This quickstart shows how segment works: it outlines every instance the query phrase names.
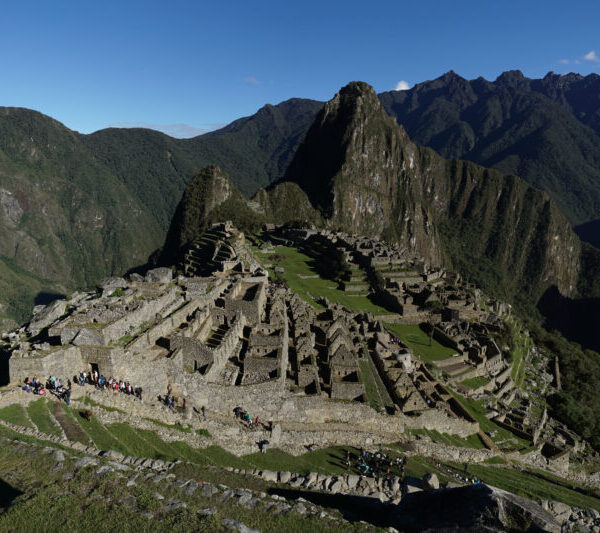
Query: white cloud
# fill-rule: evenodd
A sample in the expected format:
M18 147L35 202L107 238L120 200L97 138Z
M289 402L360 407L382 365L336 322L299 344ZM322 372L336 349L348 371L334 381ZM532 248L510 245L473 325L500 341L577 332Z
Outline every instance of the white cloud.
M244 77L243 80L244 82L250 84L257 85L260 83L258 79L253 76L246 76L248 77Z
M402 91L410 89L410 85L407 81L401 80L402 81L398 81L394 89L394 90L398 91Z
M570 63L570 60L568 59L561 59L560 58L559 63L562 64L566 65Z
M198 128L185 124L153 124L142 122L116 122L108 125L107 127L124 128L142 128L156 130L164 133L172 137L179 138L190 138L198 136L219 128L223 126L223 124L207 124L205 128Z
M584 58L585 60L597 63L600 63L600 56L598 56L594 50L592 50L584 56Z

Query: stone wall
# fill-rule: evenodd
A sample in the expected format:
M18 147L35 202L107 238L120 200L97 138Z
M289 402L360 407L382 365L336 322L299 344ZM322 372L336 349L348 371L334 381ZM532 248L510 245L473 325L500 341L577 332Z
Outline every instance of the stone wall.
M210 363L210 376L214 377L220 373L230 356L232 356L242 334L244 323L241 316L238 315L233 318L229 328L223 337L219 346L215 348L211 348L196 338L190 338L182 334L172 335L170 341L170 348L172 351L181 350L183 361L183 368L196 369L202 368Z
M80 370L91 371L91 364L97 364L98 368L99 374L108 377L114 377L120 379L126 379L124 375L119 374L115 365L116 360L122 359L124 353L124 349L114 348L99 347L87 346L81 346L81 355L83 366Z
M441 433L445 433L457 435L464 438L479 432L480 428L477 422L449 416L444 410L438 409L429 409L421 413L415 417L407 417L406 424L406 428L417 429L426 429L435 430Z
M11 384L18 383L22 383L26 377L32 378L35 376L42 380L47 379L50 375L62 378L70 378L76 373L84 369L83 366L80 348L76 347L68 347L59 349L43 356L23 357L12 357L9 362L10 373L9 378Z
M169 316L167 318L140 335L140 336L128 345L128 349L134 351L138 352L154 345L159 338L167 336L171 332L185 323L191 321L193 313L198 309L200 302L197 300L193 300L183 307Z
M102 332L104 338L107 343L117 340L126 335L129 335L146 322L154 321L158 313L163 313L166 308L172 308L182 303L185 299L177 294L177 287L172 287L163 295L155 299L147 301L137 310L128 314L105 327ZM175 309L167 309L167 313Z
M158 395L165 396L169 385L173 386L176 394L179 393L179 383L184 380L183 361L181 351L177 351L170 358L164 357L155 360L141 359L138 355L124 353L121 357L115 358L114 363L115 377L128 381L135 387L140 386L143 388L145 398L150 398L155 399Z

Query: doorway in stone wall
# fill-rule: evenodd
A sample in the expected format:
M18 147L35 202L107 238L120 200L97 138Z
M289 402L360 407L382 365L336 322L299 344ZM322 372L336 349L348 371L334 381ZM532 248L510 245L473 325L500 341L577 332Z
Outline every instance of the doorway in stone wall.
M91 370L92 376L96 371L98 374L98 376L100 376L99 367L97 363L90 363Z

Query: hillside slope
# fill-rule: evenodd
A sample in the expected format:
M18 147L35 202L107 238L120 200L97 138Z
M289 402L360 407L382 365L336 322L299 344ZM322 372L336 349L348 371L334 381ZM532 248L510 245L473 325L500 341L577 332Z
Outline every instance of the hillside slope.
M20 108L0 108L0 233L0 261L3 274L0 286L0 330L26 318L40 293L62 293L93 284L106 275L119 274L146 261L148 256L162 244L186 184L202 167L215 162L233 174L237 186L248 194L282 176L297 146L322 103L296 99L273 106L265 106L257 114L234 122L222 130L192 139L174 139L158 132L141 129L107 129L88 135L80 135L42 113Z
M574 225L600 218L600 77L594 74L584 77L577 75L558 76L551 73L541 80L528 79L517 71L504 73L493 83L480 78L468 81L451 71L435 80L422 83L407 91L391 91L379 95L384 107L406 130L415 143L431 147L444 157L466 159L511 174L516 174L532 185L548 192Z

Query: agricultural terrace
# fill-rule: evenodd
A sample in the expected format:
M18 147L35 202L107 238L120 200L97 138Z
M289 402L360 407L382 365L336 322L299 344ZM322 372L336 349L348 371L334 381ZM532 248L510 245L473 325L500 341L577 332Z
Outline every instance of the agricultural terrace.
M417 325L403 324L394 324L386 323L385 327L411 349L424 363L442 360L450 357L456 354L456 350L440 343L431 337Z
M383 314L389 314L388 310L372 302L366 295L351 295L339 289L336 281L325 279L320 276L316 268L316 263L315 259L301 252L296 248L284 246L276 246L273 251L266 253L257 248L253 248L257 258L266 264L271 264L268 270L272 279L282 279L288 286L308 303L317 308L324 308L316 301L321 297L325 297L331 302L338 303L350 309L360 312L369 312L376 315ZM283 272L274 271L276 266L282 268Z

